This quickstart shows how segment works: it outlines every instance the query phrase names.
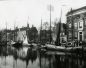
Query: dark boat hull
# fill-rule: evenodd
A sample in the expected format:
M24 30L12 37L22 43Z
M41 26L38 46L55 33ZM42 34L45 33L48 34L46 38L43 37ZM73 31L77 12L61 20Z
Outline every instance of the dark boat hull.
M14 46L12 47L18 48L22 47L22 43L18 42L17 42L11 46Z
M48 47L44 48L47 50L54 51L64 52L77 53L82 54L83 52L86 53L86 47L82 48L83 47L66 47L58 46L54 46L52 47Z

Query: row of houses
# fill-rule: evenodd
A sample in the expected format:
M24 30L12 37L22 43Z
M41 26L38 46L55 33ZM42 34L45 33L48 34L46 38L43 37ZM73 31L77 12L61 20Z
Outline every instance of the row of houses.
M60 36L60 42L64 41L64 39L69 42L74 41L86 41L86 6L84 7L82 7L78 9L73 10L72 8L71 11L68 12L66 16L67 17L67 21L66 22L68 23L65 24L61 23L60 25L59 22L53 30L52 28L52 41L55 43L57 36L56 38L57 34L57 33L59 30L59 25L63 26L64 27L60 27L61 28L61 32L58 37ZM34 41L38 40L39 35L37 30L36 27L32 26L30 29L29 24L27 24L27 27L17 28L16 28L13 30L4 30L0 31L0 40L3 41L7 41L5 40L10 41L11 40L15 41L24 40L26 36L28 37L28 41L31 40L29 41ZM41 36L39 40L41 40L43 42L47 42L48 41L49 43L50 39L50 31L48 30L41 30L40 32L40 36Z
M7 42L12 41L16 41L14 42L19 41L24 41L27 36L27 41L35 41L38 34L38 32L36 28L36 27L33 26L30 28L28 23L26 27L18 28L17 27L13 30L9 29L5 29L0 31L0 42L2 42L9 41ZM32 37L29 36L33 35L32 36ZM34 30L35 30L35 31L34 32ZM32 33L34 34L31 34ZM33 36L34 36L34 37L33 38Z

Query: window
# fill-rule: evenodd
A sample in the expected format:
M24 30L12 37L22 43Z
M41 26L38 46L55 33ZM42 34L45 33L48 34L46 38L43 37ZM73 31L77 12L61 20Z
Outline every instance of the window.
M85 25L86 27L86 17L84 20Z
M84 33L84 37L86 40L86 30Z
M75 37L76 40L78 36L78 33L76 31L74 35Z
M74 28L77 29L77 23L74 23Z
M69 31L69 37L73 36L72 35L71 31L70 33Z
M79 24L79 28L82 28L83 24L83 21L80 21Z
M71 26L73 25L69 24L69 28L73 27Z
M79 38L81 42L82 40L82 32L79 32Z
M78 32L80 33L81 36L82 34L82 32Z

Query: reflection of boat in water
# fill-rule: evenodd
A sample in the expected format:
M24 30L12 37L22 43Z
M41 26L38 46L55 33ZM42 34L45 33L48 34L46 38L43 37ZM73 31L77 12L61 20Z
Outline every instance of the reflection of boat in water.
M70 55L63 52L62 53L60 52L61 53L57 52L50 51L52 52L48 52L46 55L45 53L43 58L43 55L40 55L40 59L39 57L40 63L40 68L71 68L69 67L74 68L81 68L86 67L86 62L85 64L86 60L86 59L83 59L86 57L82 58L84 57L76 54L70 54Z
M27 58L32 61L32 62L36 60L37 56L37 50L34 48L30 48L29 50L28 48L27 54Z
M22 58L26 58L27 54L28 47L27 49L27 47L22 47L24 48L20 48L17 52L18 57Z
M0 46L0 56L8 56L8 54L7 47L4 47Z
M37 57L37 53L36 49L32 48L28 47L30 48L25 47L21 48L20 49L15 51L16 53L17 51L17 57L21 59L22 60L29 60L27 59L31 60L35 60Z
M7 42L0 42L0 46L7 46Z

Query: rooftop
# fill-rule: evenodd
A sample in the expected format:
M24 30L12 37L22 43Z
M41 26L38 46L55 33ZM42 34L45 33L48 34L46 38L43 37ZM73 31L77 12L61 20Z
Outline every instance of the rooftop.
M72 8L67 14L67 16L71 14L80 10L82 10L86 9L86 6L76 9L73 10Z

